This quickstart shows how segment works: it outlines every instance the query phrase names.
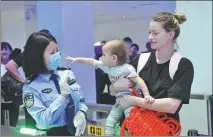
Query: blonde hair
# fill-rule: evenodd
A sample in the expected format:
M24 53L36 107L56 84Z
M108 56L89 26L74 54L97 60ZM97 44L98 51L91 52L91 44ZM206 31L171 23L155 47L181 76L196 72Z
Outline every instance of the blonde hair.
M112 41L108 41L103 47L105 47L109 49L111 53L111 55L116 55L118 60L118 64L121 65L126 63L128 59L128 48L126 44L121 40L110 40Z
M186 17L183 13L179 12L178 12L174 14L167 12L161 12L157 14L153 17L153 19L152 20L156 22L162 22L163 24L163 28L168 32L173 30L174 32L175 30L175 34L174 39L175 39L179 36L180 32L180 29L179 24L183 24L186 20L187 22L187 18Z
M182 24L187 21L187 19L185 15L181 12L178 12L174 14L174 20L177 20L175 22L179 23L177 24Z

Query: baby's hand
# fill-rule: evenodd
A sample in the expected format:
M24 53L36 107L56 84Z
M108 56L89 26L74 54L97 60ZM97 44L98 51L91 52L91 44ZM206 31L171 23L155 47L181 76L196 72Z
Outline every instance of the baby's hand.
M155 99L151 96L150 95L146 95L145 98L145 103L150 104L152 104L153 103Z
M77 59L69 56L68 56L64 59L71 61L69 62L74 63L76 60Z

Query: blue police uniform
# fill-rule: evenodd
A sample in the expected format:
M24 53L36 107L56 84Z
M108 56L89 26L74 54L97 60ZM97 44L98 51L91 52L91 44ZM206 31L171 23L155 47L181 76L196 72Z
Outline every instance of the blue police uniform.
M67 81L70 88L70 93L74 104L70 105L75 108L75 112L74 114L73 112L73 116L69 115L67 117L65 110L70 100L61 95L60 94L56 88L55 84L54 83L51 79L52 73L40 74L30 83L26 84L24 84L23 89L23 102L29 113L33 118L36 122L36 128L44 130L49 129L57 127L62 127L68 125L68 120L67 122L68 117L74 117L74 116L76 112L80 110L84 112L86 112L88 108L85 104L85 100L80 91L80 86L76 81L76 79L73 73L69 73L68 81ZM53 72L58 76L59 81L62 75L62 71L57 71L57 70Z

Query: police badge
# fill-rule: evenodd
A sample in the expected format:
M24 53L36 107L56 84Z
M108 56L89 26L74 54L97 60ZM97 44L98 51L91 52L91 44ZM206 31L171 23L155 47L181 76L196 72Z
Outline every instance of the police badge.
M24 105L28 108L32 107L34 103L34 98L32 93L29 93L25 95L24 98Z

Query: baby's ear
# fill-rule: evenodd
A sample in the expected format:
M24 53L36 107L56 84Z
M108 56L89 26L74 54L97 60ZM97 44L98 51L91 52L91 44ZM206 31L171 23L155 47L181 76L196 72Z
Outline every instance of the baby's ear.
M113 62L117 62L118 60L118 59L117 55L113 55Z

